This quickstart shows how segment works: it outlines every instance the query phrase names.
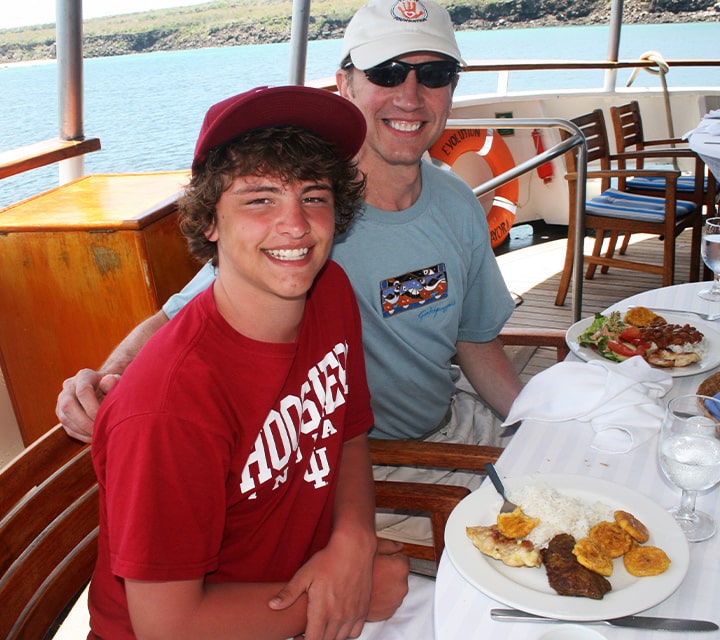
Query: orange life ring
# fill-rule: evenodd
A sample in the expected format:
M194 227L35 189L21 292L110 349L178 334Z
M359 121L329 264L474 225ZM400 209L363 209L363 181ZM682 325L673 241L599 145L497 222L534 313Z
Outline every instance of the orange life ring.
M434 162L451 167L462 154L469 152L475 152L485 160L494 176L498 176L513 167L515 163L511 152L499 134L494 129L454 129L448 128L428 151ZM518 178L496 188L492 206L486 217L490 234L492 248L498 247L508 236L516 214L519 191Z

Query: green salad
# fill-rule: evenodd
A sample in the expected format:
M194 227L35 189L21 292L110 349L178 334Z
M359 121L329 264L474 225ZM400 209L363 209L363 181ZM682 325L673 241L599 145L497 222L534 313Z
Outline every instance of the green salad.
M623 361L632 356L643 356L651 345L641 340L638 329L632 325L628 325L622 321L620 312L615 311L606 316L596 312L593 322L578 338L578 344L591 348L607 359L618 362Z

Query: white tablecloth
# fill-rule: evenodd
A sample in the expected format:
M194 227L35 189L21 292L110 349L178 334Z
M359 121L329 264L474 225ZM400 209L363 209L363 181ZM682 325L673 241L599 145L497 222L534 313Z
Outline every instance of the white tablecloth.
M628 487L649 497L662 506L671 506L679 502L680 492L665 479L656 462L657 436L627 454L616 455L597 452L589 447L594 434L589 425L578 423L543 423L529 420L524 422L497 463L501 475L509 476L536 473L565 473L605 479ZM435 636L437 640L484 640L488 638L501 638L509 640L535 640L555 626L545 623L520 623L498 622L490 620L490 609L504 605L486 596L466 581L455 569L446 552L443 556L438 572L435 594ZM718 595L720 591L720 532L708 541L690 544L690 564L687 576L677 591L663 602L642 613L650 615L705 619L720 622ZM709 283L693 283L641 293L615 305L619 309L635 304L720 313L720 304L706 301L697 296L697 291ZM690 637L689 633L664 633L593 625L593 629L609 639L644 640L661 635L668 638ZM697 376L676 378L667 398L693 392L710 371ZM720 522L720 492L716 489L698 496L696 507L712 514ZM719 632L702 633L696 637L710 640L720 640Z
M720 135L707 133L695 133L689 137L689 147L699 155L717 179L720 180Z

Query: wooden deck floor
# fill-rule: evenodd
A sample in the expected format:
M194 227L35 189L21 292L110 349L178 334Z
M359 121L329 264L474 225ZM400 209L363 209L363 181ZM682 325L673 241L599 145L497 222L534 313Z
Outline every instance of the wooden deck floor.
M564 306L559 307L554 304L565 254L566 240L562 239L534 245L498 256L498 262L509 289L518 299L518 306L508 322L509 327L546 327L566 329L572 324L571 287ZM661 276L620 269L610 269L607 274L602 274L598 269L593 280L583 280L583 292L582 319L603 310L615 302L640 292L662 286ZM628 258L637 259L641 257L649 262L661 263L662 243L654 236L635 234L628 250ZM690 231L683 233L676 241L677 252L675 276L675 284L689 282ZM522 369L521 379L525 379L554 363L554 353L549 350L539 349ZM591 240L587 240L586 250L589 251Z

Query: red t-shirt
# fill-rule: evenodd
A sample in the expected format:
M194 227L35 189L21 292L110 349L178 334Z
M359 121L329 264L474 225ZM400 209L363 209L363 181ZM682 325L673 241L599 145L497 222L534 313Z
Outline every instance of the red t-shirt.
M100 489L99 556L90 591L91 628L95 636L115 640L133 637L122 578L150 581L170 581L203 578L213 582L267 582L288 580L311 555L326 545L330 534L336 476L344 442L368 430L373 422L366 380L358 309L346 275L335 263L329 262L311 288L296 344L271 344L251 340L233 330L218 313L210 288L196 298L150 340L103 403L96 422L92 452Z

